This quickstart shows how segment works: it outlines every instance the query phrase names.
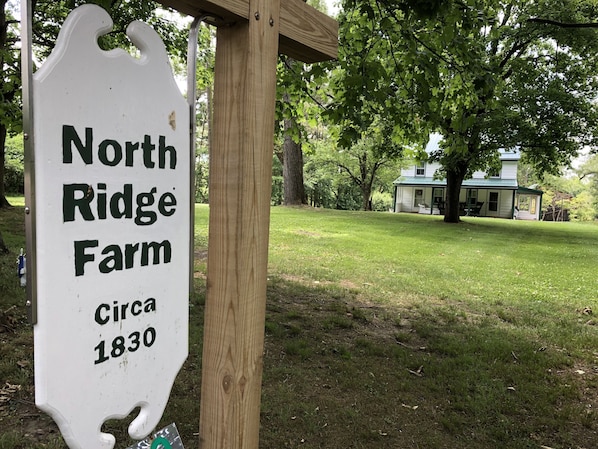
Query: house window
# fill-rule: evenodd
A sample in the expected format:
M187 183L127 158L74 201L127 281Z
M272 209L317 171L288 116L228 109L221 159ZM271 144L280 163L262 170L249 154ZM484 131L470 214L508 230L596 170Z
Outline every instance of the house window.
M489 192L488 203L488 211L497 212L498 210L499 197L499 193L497 192Z
M425 176L425 162L421 161L419 161L416 166L416 170L415 172L416 176Z
M468 189L467 192L467 204L470 205L476 205L478 196L478 190L476 189Z
M519 195L518 202L518 209L521 211L529 211L530 207L530 197L527 195Z
M414 202L414 207L418 207L419 204L423 204L423 189L415 189Z

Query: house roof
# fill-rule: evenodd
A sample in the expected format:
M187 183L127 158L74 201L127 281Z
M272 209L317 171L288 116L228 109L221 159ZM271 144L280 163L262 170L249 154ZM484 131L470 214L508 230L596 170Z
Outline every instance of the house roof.
M513 179L505 179L491 178L483 179L470 179L463 181L462 187L467 188L500 189L498 190L517 190L518 188L517 180ZM401 176L393 182L394 185L409 186L423 186L446 187L446 179L438 180L431 177L407 177Z
M518 187L517 191L521 194L538 195L543 195L544 192L541 190L530 188L522 187Z
M440 143L443 138L441 134L437 133L432 133L430 137L425 149L426 153L429 154L435 151L440 150ZM521 154L518 148L514 149L508 149L500 148L498 151L500 155L500 160L503 161L509 160L518 161L521 156Z

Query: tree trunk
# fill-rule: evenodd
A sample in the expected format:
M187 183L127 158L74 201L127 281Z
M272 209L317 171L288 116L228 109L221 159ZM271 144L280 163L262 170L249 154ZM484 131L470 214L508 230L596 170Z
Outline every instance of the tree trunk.
M365 211L372 211L371 193L377 167L374 165L370 176L368 176L369 171L368 162L368 156L367 152L362 153L364 154L359 155L359 174L360 178L357 182L360 188L362 195L362 209Z
M362 191L362 209L365 211L372 211L372 203L370 198L371 196L371 188L369 189L365 186L361 189Z
M289 131L297 126L294 118L286 118L284 121L284 137L282 157L283 171L283 205L288 206L307 204L307 200L304 187L303 168L303 157L301 144L294 141ZM283 94L284 107L290 109L293 107L288 93ZM286 59L287 70L292 70L297 61L290 58Z
M0 208L5 207L10 207L5 195L5 145L7 133L7 129L5 123L0 123ZM5 7L6 9L7 0L0 0L0 55L1 55L8 51L7 34L7 21ZM15 91L7 88L5 81L0 80L0 101L5 102L10 102L14 99ZM4 57L2 57L0 61L4 65Z
M296 143L286 131L295 126L294 119L284 119L284 126L285 133L283 147L283 204L287 206L307 204L307 200L305 194L303 174L303 160L302 147L300 143Z
M304 186L303 169L303 157L301 144L294 141L291 135L288 131L296 127L295 119L291 118L284 119L284 136L282 162L283 166L283 205L288 206L307 204L307 199ZM291 101L289 96L286 92L283 97L285 108L292 109ZM286 59L287 70L292 70L297 61L291 58Z
M367 176L367 172L362 169L362 178L360 188L362 195L362 207L364 211L372 211L372 201L371 201L373 181L375 177L375 168L369 180Z
M4 185L5 175L5 143L7 130L4 124L0 122L0 208L4 207L8 205L5 195L5 189ZM4 53L7 49L7 31L6 14L5 10L6 6L6 0L0 0L0 52ZM5 101L4 95L0 95L0 100ZM5 84L1 80L0 83ZM3 57L1 62L4 62Z
M5 181L4 183L5 175L5 144L6 140L7 130L5 125L0 123L0 208L6 207L10 207L10 205L6 198L5 193Z
M1 231L0 234L0 254L4 254L9 252L9 250L5 243L4 242Z
M447 183L446 204L444 222L451 223L458 223L460 220L459 200L461 187L464 179L465 170L461 170L447 171Z

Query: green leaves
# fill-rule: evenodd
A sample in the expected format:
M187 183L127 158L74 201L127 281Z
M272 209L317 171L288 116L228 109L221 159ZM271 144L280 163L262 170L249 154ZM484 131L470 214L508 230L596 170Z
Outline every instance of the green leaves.
M598 127L592 102L598 93L595 80L598 68L594 45L598 45L596 30L561 30L530 22L531 17L557 17L561 20L585 22L595 19L598 8L594 2L583 0L545 0L541 2L484 0L435 0L413 1L354 0L345 2L341 29L341 69L335 82L339 107L335 118L344 128L345 143L356 142L380 115L403 129L403 136L423 142L428 130L440 130L448 143L444 151L453 154L445 163L483 168L488 154L500 147L520 146L541 169L548 170L569 160L583 144L595 145Z
M89 2L78 0L38 0L34 2L33 33L33 48L36 61L43 61L50 53L55 44L60 27L71 10L84 3L95 3L109 11L114 21L114 31L101 38L100 45L106 49L121 47L128 49L133 47L124 32L129 23L135 20L142 20L152 25L162 37L173 60L173 65L185 60L188 31L178 23L157 13L158 3L142 0L115 1L111 0L96 0ZM0 23L2 24L0 35L0 57L3 75L0 84L0 123L10 135L22 131L20 54L18 22L13 15L14 4L4 2ZM209 45L210 37L204 33L201 37L203 48ZM4 148L0 148L0 152L4 153Z

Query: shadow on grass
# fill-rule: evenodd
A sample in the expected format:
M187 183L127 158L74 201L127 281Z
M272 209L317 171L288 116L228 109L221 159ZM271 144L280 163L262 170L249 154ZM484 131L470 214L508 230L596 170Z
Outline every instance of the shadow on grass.
M563 447L586 448L598 447L596 416L598 388L597 368L571 356L565 349L549 345L509 321L496 316L475 314L446 299L395 307L364 302L358 289L346 289L334 284L310 284L297 280L271 278L268 284L260 448L265 449L295 448L449 448L462 449ZM0 448L8 449L66 448L50 420L34 408L33 393L32 331L24 319L24 307L12 309L12 327L0 333L0 377L3 383L21 386L0 395ZM205 289L203 279L196 279L196 291L190 303L190 355L177 379L160 427L175 421L186 447L197 446L201 377L201 359ZM106 428L116 434L120 449L131 443L126 437L126 422L110 422Z
M586 367L583 375L575 360L563 349L546 346L541 342L494 317L470 317L468 312L443 303L425 308L402 309L361 303L355 291L342 290L333 285L315 286L273 278L269 283L266 331L266 350L262 407L262 448L300 447L321 448L416 448L528 448L543 445L551 447L598 447L596 416L598 385L591 367Z

